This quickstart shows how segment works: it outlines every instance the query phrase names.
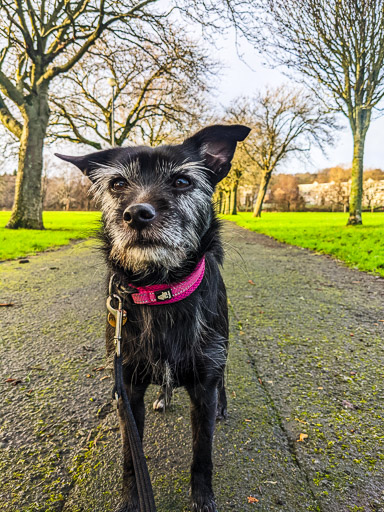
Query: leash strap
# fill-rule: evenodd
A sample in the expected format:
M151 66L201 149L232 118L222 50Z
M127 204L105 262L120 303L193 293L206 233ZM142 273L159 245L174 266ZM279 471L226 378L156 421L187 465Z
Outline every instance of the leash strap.
M115 355L114 362L115 378L114 397L118 396L122 398L123 404L124 425L129 442L131 451L139 500L140 512L156 512L156 509L152 487L144 453L142 448L142 444L126 390L123 381L122 356Z
M107 307L110 313L115 318L115 331L114 342L115 346L114 369L115 382L112 395L117 401L121 396L123 404L122 412L125 420L124 425L125 430L130 446L139 500L140 512L156 512L156 508L154 498L153 491L140 437L130 404L123 380L123 372L121 348L121 335L124 311L122 307L122 300L117 294L111 294L113 275L110 282L110 295L107 300ZM112 298L115 298L118 302L118 309L114 309L111 304Z

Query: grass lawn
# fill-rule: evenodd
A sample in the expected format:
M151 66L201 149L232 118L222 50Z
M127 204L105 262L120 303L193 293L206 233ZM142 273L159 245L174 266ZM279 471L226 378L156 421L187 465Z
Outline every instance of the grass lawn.
M310 249L321 253L330 255L343 261L348 265L366 271L376 273L384 276L384 213L363 213L363 226L346 226L348 214L340 213L328 213L300 212L278 213L267 212L262 214L261 218L253 218L251 213L240 213L236 216L226 215L220 217L234 222L242 227L268 235L282 242Z
M346 226L348 214L338 213L314 213L310 212L274 213L267 212L259 219L253 218L251 213L240 213L235 216L220 216L225 219L236 222L239 226L268 235L280 241L330 255L343 261L350 266L366 271L378 273L384 277L384 213L364 213L363 218L364 226ZM89 238L98 226L100 212L44 212L43 217L46 230L9 230L4 228L11 212L0 212L0 261L30 255L48 249L68 244L71 240Z
M51 248L57 247L68 244L71 240L89 238L97 228L100 217L100 212L43 212L44 230L27 230L23 229L13 230L5 229L5 226L10 216L10 212L0 212L0 261L10 259L26 256Z

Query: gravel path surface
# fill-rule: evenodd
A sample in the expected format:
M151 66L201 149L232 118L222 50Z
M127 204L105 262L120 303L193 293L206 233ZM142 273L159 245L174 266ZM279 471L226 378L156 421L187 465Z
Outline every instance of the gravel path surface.
M228 369L229 420L218 425L215 440L215 488L220 512L253 510L291 512L317 511L326 512L384 512L384 350L384 280L347 268L329 258L279 243L228 223L224 227L227 255L224 273L231 305L231 348ZM9 262L0 264L1 282L0 302L13 302L13 307L0 307L0 384L3 398L0 413L0 509L6 512L110 512L117 505L120 485L120 439L110 394L112 379L104 358L104 265L89 241L30 258L29 263ZM177 390L171 410L164 414L155 414L150 408L157 389L151 388L147 395L147 417L145 445L159 512L189 511L188 486L191 442L187 393ZM259 500L248 504L248 496Z

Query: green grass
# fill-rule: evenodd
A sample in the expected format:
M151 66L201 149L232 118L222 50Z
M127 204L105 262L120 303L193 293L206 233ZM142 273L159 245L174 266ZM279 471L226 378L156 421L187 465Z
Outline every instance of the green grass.
M363 213L363 226L346 226L348 214L338 213L322 213L304 212L274 213L268 212L262 214L261 218L253 218L251 213L240 213L236 216L224 215L220 217L234 222L242 227L265 234L283 242L313 250L317 252L329 255L343 261L349 266L384 276L384 213Z
M49 248L56 248L60 246L67 245L72 240L87 238L92 235L97 227L100 216L99 212L43 212L44 230L27 230L23 229L13 230L5 229L5 226L10 216L10 212L0 212L0 261L4 260L17 258L31 255Z
M236 216L222 216L222 218L236 222L239 226L268 235L280 241L330 255L345 262L349 266L384 276L384 213L364 213L362 226L346 226L348 215L341 213L314 213L310 212L274 213L267 212L259 219L253 218L251 213L240 213ZM27 256L48 249L66 245L72 240L87 238L93 234L100 218L100 212L44 212L43 217L46 230L9 230L4 228L11 212L0 212L0 261Z

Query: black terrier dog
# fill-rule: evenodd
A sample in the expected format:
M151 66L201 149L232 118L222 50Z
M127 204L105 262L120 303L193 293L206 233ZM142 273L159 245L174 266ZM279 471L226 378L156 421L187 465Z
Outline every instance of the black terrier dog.
M79 157L56 155L78 166L93 182L92 191L100 203L103 214L103 242L107 261L120 295L129 290L123 299L128 320L122 328L122 345L124 382L141 439L144 431L144 394L150 383L162 386L162 394L154 405L158 409L165 407L172 389L184 385L190 396L193 439L193 455L191 474L193 510L197 512L217 512L212 486L212 447L215 419L225 417L227 404L224 383L228 338L228 321L226 292L219 270L223 255L218 223L212 204L212 195L216 184L228 174L237 143L247 137L250 129L241 125L214 125L203 129L179 145L168 145L155 148L143 147L114 148ZM139 510L137 491L129 443L122 427L124 460L122 512L135 512ZM113 327L107 326L107 351L113 353Z

